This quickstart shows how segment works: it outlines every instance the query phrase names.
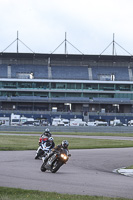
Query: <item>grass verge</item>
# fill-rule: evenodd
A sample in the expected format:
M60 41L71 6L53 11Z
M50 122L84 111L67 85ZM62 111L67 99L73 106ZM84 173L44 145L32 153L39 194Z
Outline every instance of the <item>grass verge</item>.
M133 165L129 166L124 169L133 169Z
M31 190L27 190L12 188L0 187L0 200L43 200L41 199L48 200L81 200L127 200L129 199L121 198L115 198L94 196L82 195L77 195L61 194L53 192L46 192Z
M78 138L74 138L56 137L54 138L55 144L55 145L60 144L62 140L66 140L66 138L69 142L69 148L72 149L86 149L103 148L118 148L129 147L133 147L133 141L123 140L116 140L100 139L96 139ZM31 136L13 135L0 135L0 150L36 150L38 147L39 136Z

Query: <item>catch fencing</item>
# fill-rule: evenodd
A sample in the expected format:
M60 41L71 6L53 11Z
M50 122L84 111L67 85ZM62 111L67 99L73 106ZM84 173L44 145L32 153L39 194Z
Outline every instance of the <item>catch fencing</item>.
M92 133L133 133L133 127L131 126L113 126L115 127L109 126L76 126L47 126L49 127L43 126L0 126L0 131L2 132L6 131L7 132L38 132L42 133L47 128L49 128L51 132L69 132L80 132L87 133L85 132Z

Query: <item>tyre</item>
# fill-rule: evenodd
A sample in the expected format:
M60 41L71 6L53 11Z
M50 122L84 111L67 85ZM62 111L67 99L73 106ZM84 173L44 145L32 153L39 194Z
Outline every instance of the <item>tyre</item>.
M35 159L39 159L39 157L43 155L44 151L41 149L40 149L35 157Z
M46 171L45 164L43 163L41 167L41 171L44 172Z
M52 173L56 173L60 167L61 167L62 163L56 160L55 161L52 165L51 170Z

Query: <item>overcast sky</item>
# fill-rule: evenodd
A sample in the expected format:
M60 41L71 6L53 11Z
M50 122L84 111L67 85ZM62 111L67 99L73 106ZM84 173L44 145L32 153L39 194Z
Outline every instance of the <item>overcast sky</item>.
M115 48L115 54L119 55L128 55L127 51L131 54L133 54L133 0L0 0L0 52L4 51L7 52L17 52L17 30L18 32L18 36L19 52L23 52L30 53L31 51L24 46L27 45L34 53L52 53L62 42L62 45L53 53L65 53L65 33L66 31L67 49L67 54L80 54L81 51L84 54L101 54L103 51L103 55L108 54L112 54L113 43L113 34L114 32ZM119 47L122 46L126 51ZM78 49L77 51L74 47Z

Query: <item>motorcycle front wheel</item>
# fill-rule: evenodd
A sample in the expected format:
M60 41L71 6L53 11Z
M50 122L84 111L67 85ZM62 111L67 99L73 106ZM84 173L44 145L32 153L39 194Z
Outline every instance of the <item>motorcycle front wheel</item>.
M57 160L54 160L56 161L52 164L50 172L51 171L52 173L56 173L61 166L63 164Z
M43 155L44 152L41 148L35 157L35 159L39 159L39 157Z
M45 164L43 163L41 167L41 171L44 172L46 171Z

